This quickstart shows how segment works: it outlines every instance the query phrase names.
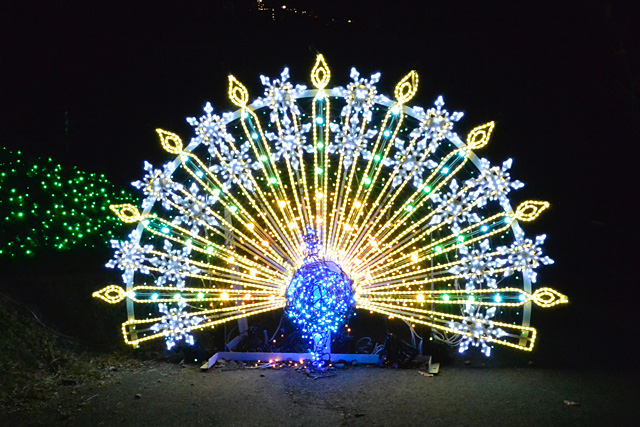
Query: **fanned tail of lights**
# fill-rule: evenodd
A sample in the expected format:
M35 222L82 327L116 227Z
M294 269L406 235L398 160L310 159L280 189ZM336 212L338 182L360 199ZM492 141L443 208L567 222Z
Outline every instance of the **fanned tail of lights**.
M122 325L126 343L133 344L163 336L170 348L181 340L192 343L191 331L212 327L224 322L283 308L312 343L326 339L358 309L430 326L439 339L458 346L461 352L474 345L488 356L494 343L527 351L533 348L537 331L530 326L531 305L546 307L568 302L567 297L548 287L532 290L538 266L554 262L540 250L546 236L526 238L519 223L533 220L550 205L540 201L523 201L513 210L508 196L524 184L510 177L511 158L497 166L474 154L488 144L496 123L490 122L473 128L463 141L453 129L464 114L445 110L442 96L428 109L408 105L418 90L418 74L412 70L395 87L394 100L377 92L380 72L364 78L354 67L349 85L327 89L332 73L321 54L311 72L312 89L290 83L288 68L276 79L261 76L264 94L250 102L247 88L233 76L229 76L229 99L238 109L217 115L208 102L201 117L187 119L196 132L186 147L178 135L158 129L161 145L176 158L158 169L145 162L143 179L132 183L145 197L140 209L129 204L113 205L112 209L122 221L136 226L127 241L111 241L116 255L106 266L121 269L124 287L111 285L93 295L112 303L126 300L130 319Z

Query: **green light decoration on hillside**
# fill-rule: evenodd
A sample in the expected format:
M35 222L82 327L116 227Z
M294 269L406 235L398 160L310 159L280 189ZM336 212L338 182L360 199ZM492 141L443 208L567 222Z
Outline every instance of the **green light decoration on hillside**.
M65 167L54 162L52 158L31 158L18 151L13 151L3 147L0 152L0 259L9 259L34 256L46 248L64 251L78 246L85 247L101 246L116 236L122 224L108 212L108 204L128 202L136 199L126 190L117 188L102 174L85 172L75 167Z

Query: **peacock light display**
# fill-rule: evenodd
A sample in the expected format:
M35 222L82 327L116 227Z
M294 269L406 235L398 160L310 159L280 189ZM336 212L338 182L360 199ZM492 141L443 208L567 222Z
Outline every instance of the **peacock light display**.
M317 356L335 333L355 311L387 316L430 327L435 337L465 351L472 345L488 356L494 344L532 351L537 331L529 325L532 306L548 307L568 301L565 295L545 286L533 290L538 266L554 262L540 250L546 236L526 238L519 223L533 220L550 205L542 201L523 201L513 210L508 196L524 185L510 176L511 159L497 166L474 154L489 142L494 121L473 128L463 141L453 129L464 114L445 110L442 96L428 109L407 105L418 89L418 74L412 70L395 86L394 100L378 93L379 72L366 79L353 67L347 87L327 88L332 74L321 54L311 72L312 89L291 83L286 67L277 80L261 76L265 94L250 102L248 91L234 76L229 76L229 98L237 110L216 115L208 102L201 117L186 119L196 132L186 147L178 135L158 128L161 145L176 158L158 169L145 162L143 179L132 184L145 195L140 209L127 203L110 207L122 221L136 226L126 241L111 241L115 254L106 267L122 269L124 286L111 285L93 294L113 304L126 300L129 319L121 326L126 343L133 345L161 337L170 349L180 341L193 344L193 331L283 308L308 341Z

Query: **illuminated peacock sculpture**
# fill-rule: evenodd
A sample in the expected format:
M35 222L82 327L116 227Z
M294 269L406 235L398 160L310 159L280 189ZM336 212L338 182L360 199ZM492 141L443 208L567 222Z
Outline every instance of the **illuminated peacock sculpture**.
M464 114L445 110L442 96L428 109L407 105L418 89L418 74L413 70L396 85L393 100L377 92L379 72L365 79L354 67L348 86L329 89L330 70L320 54L310 75L314 88L291 84L286 67L277 80L261 76L265 94L250 102L247 89L233 76L229 76L229 98L238 110L217 115L208 102L201 117L186 119L196 134L186 146L175 133L157 129L163 147L176 158L159 169L145 162L145 177L132 184L145 194L141 209L128 204L110 206L122 221L137 226L126 241L111 241L116 255L106 266L121 268L124 287L111 285L93 294L113 304L126 300L129 318L122 326L125 342L134 346L145 341L163 337L169 349L181 340L193 344L192 331L283 308L317 353L357 309L429 326L436 338L465 350L474 345L488 356L494 344L531 351L537 332L529 323L533 303L544 308L568 301L565 296L545 286L532 290L538 266L554 262L540 250L546 236L527 239L518 223L532 221L550 204L540 201L523 201L513 210L507 197L524 184L510 177L511 159L495 166L474 154L489 142L494 121L473 128L463 141L453 129Z

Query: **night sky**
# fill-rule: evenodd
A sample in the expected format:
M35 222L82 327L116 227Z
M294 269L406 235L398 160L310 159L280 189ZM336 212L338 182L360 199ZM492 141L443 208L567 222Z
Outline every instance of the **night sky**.
M463 135L477 125L494 119L497 125L491 142L480 154L496 163L514 157L512 175L526 184L513 200L539 199L551 201L552 207L535 222L524 226L528 235L547 233L546 251L557 263L539 270L540 285L549 285L570 296L571 305L533 313L532 322L540 331L539 351L553 356L618 361L632 359L628 347L637 341L639 282L638 172L640 133L640 29L638 11L622 2L589 1L571 2L495 2L367 1L307 1L263 2L278 11L274 21L270 11L259 12L254 1L236 0L176 6L177 2L153 2L117 7L110 2L13 2L0 10L0 144L36 156L53 156L56 161L89 171L102 172L123 187L141 176L144 159L158 165L169 159L160 147L154 129L159 127L176 132L187 140L193 135L184 117L199 115L206 100L219 112L233 109L226 95L228 73L232 73L248 87L252 98L262 93L259 75L275 76L288 65L294 82L306 83L317 53L323 53L332 71L332 85L347 85L352 65L365 74L382 71L379 92L390 94L397 81L413 68L420 74L420 89L411 103L427 107L442 93L448 109L466 112L456 131ZM293 7L308 14L292 13Z

